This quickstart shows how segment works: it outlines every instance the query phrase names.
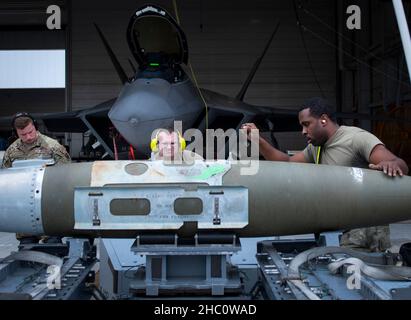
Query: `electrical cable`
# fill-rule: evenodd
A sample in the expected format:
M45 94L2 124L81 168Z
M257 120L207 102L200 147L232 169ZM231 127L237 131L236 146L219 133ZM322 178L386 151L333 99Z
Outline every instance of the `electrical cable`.
M132 277L131 275L131 277L127 275L129 271L135 268L137 268L137 269L141 267L144 267L144 264L137 264L139 265L131 266L129 268L128 267L124 273L124 277L127 279L135 279L135 277Z
M335 44L330 41L326 39L303 24L299 20L300 28L303 30L308 32L319 40L323 42L334 49L339 50L343 53L357 62L369 68L375 72L385 76L398 83L400 83L407 86L407 87L411 88L411 85L407 83L397 79L386 73L374 67L370 64L354 56L350 53L337 47ZM293 9L297 10L297 8L294 0L295 8ZM355 44L360 47L359 45L354 42L354 44ZM333 30L332 27L328 27Z
M208 128L208 105L199 87L198 82L193 69L190 61L189 60L188 64L195 86L198 92L200 97L202 100L204 104L205 110L205 126L207 130ZM178 24L179 25L180 25L180 21L177 4L176 0L173 0L173 5L175 13L176 20Z
M325 96L323 91L320 85L319 81L312 63L311 57L310 57L302 28L303 26L300 20L296 3L296 0L293 0L294 13L295 13L297 25L299 30L303 45L310 68L314 77L314 79L316 83L323 99Z
M135 155L134 151L133 146L130 145L129 148L131 160L135 160Z
M379 70L368 63L352 55L346 51L344 50L339 49L340 50L346 55L357 61L357 62L366 66L375 72L384 75L394 81L398 83L400 83L410 88L411 88L411 85L402 81L399 80L380 70ZM336 45L335 45L315 32L308 28L304 25L302 25L302 26L306 32L307 31L317 38L318 39L322 41L326 44L330 46L335 49L338 49Z
M375 59L381 61L381 62L385 62L385 60L384 59L379 57L371 52L367 49L361 46L361 45L347 37L343 34L337 30L336 30L331 26L327 24L327 23L317 16L304 7L303 7L300 2L299 8L304 11L307 15L311 16L311 17L331 31L336 33L345 40L368 54ZM388 65L389 68L398 73L405 73L404 71L400 71L399 69L392 66L393 65Z
M115 160L118 160L118 153L116 141L115 135L113 134L112 140L113 140L114 156Z

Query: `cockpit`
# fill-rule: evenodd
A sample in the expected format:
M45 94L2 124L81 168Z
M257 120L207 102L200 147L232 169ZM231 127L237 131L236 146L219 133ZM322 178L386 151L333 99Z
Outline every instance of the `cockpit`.
M163 78L171 82L181 81L185 75L180 66L182 63L187 64L188 60L188 51L186 38L184 33L173 17L161 8L151 5L138 10L131 18L127 32L127 38L129 46L135 58L139 64L139 71L137 75L140 78Z

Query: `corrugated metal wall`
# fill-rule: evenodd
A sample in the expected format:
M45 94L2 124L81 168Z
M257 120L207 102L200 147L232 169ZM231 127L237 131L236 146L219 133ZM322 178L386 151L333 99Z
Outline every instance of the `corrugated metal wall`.
M65 0L31 1L17 1L0 1L0 50L25 50L29 49L33 50L44 49L65 49L66 40L64 26L66 22L65 17ZM24 111L33 113L44 112L61 112L65 111L65 89L0 89L0 116L8 116L20 111ZM46 27L47 15L46 11L48 6L53 4L59 5L62 11L62 30L48 30ZM37 80L33 78L33 83Z
M277 20L281 20L281 26L246 96L246 101L254 104L278 106L295 107L308 97L320 94L307 60L295 19L292 1L248 1L182 0L177 2L182 26L186 33L189 45L190 60L196 73L200 86L229 95L235 95L239 90L254 62L264 48ZM102 102L115 96L120 91L120 82L102 45L93 26L93 22L97 22L103 30L119 57L123 67L131 73L131 69L126 59L132 56L126 44L125 32L129 18L135 9L144 4L146 1L121 1L104 3L93 1L73 1L72 22L72 87L73 109L79 109ZM322 87L328 99L335 100L335 50L307 34L308 51ZM307 1L308 6L332 26L334 19L334 8L327 0ZM311 20L306 20L307 25L330 41L334 41L334 34L324 33L323 28ZM157 1L157 3L172 12L171 1Z
M372 41L374 49L372 63L372 106L377 106L386 107L391 104L396 103L401 104L402 100L409 100L411 97L411 88L409 84L409 79L407 65L405 60L397 22L395 16L393 6L391 2L375 2L372 6ZM408 1L404 1L404 6L407 17L411 17L411 3Z
M281 107L298 108L306 98L321 95L321 90L333 105L339 102L343 111L370 112L370 107L384 106L397 101L408 101L411 93L405 62L401 65L402 50L391 2L367 0L315 0L295 1L303 6L298 10L302 24L307 28L304 34L314 73L310 66L297 23L292 0L275 1L267 0L244 1L224 0L177 0L179 15L188 40L190 59L201 87L236 96L255 61L262 51L278 19L281 25L245 97L245 101L254 104ZM47 5L56 4L62 6L63 24L71 22L71 48L69 57L68 90L0 90L0 115L8 115L23 109L32 112L48 112L87 108L115 97L121 89L121 84L93 25L94 21L100 25L128 73L132 74L128 59L132 57L126 42L125 32L130 17L136 9L145 4L145 0L98 1L94 0L57 0L21 1L0 1L0 49L54 49L65 48L67 44L66 31L49 31L45 27ZM362 12L362 30L348 31L345 25L347 17L346 7L353 4L360 5ZM291 148L301 148L304 140L298 139L298 134L278 134L281 145ZM338 39L336 29L346 38L342 42L343 56L339 74L337 60ZM154 2L174 14L171 0L158 0ZM402 68L402 86L398 85L398 68ZM410 1L403 1L408 14L411 10ZM355 60L356 58L371 64L371 69ZM72 18L67 20L67 9L71 7ZM368 122L357 123L367 128ZM322 89L316 84L314 72Z
M189 47L189 58L201 87L234 96L238 93L252 66L261 53L272 32L277 21L281 23L279 30L245 97L245 101L254 104L281 107L298 108L303 101L309 97L321 95L307 57L296 21L292 0L279 1L258 0L254 1L214 0L181 0L177 2L181 24L187 36ZM125 33L129 19L136 9L145 4L147 1L105 1L89 0L87 1L73 1L72 8L72 105L74 110L92 106L116 96L121 88L121 84L94 28L93 21L99 25L108 39L124 68L131 74L131 68L127 59L132 57L127 45ZM305 36L309 56L323 92L331 102L335 104L335 49L319 40L311 34L306 32ZM327 0L304 1L308 7L330 25L334 24L335 5ZM303 15L300 11L302 22L320 36L330 42L334 42L336 36L311 18ZM280 144L302 149L304 142L298 134L279 134ZM171 0L154 2L174 14Z

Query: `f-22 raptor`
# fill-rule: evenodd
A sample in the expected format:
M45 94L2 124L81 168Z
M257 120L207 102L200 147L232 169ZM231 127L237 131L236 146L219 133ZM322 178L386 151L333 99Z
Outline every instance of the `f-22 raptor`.
M230 128L239 129L244 122L254 122L267 131L300 131L297 116L297 110L258 106L247 104L243 100L250 84L281 23L277 23L261 55L256 61L236 97L230 97L205 89L200 89L181 67L188 64L188 48L185 33L173 17L163 8L153 5L146 5L135 11L129 22L127 30L127 42L134 58L138 64L138 69L132 64L134 73L131 78L125 72L100 28L95 24L98 33L123 85L122 89L117 98L109 100L94 107L75 112L47 114L33 114L35 118L41 119L49 132L72 132L83 133L89 131L97 140L96 145L103 147L107 158L115 158L115 148L112 137L112 127L131 146L135 148L137 158L144 159L150 154L149 143L153 131L158 128L173 127L173 121L182 121L183 130L190 128L197 128L201 130L219 128L225 130ZM336 118L369 118L369 115L339 113Z

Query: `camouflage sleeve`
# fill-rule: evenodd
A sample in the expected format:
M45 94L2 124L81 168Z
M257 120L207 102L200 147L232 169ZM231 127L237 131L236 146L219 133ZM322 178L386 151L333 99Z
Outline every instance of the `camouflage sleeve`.
M12 161L11 161L9 149L8 148L4 154L2 163L1 168L10 168L12 165Z
M66 150L62 145L59 144L52 148L53 156L53 158L56 164L59 164L70 163L71 161L70 155L68 154Z

